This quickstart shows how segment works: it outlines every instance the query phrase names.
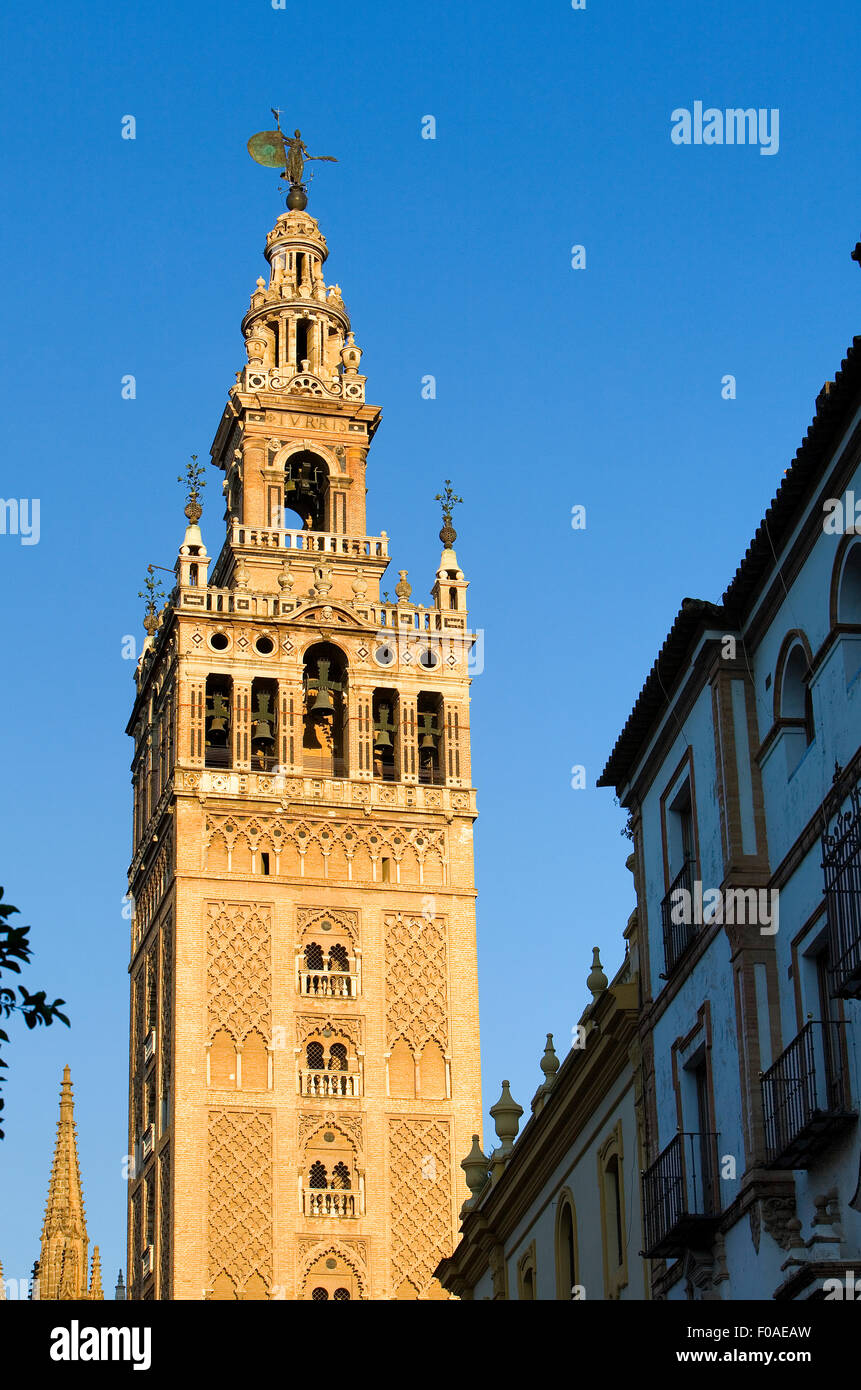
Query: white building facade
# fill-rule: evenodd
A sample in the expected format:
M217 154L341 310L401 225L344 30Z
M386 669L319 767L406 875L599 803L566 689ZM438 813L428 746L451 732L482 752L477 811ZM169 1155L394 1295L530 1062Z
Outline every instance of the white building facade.
M791 1299L835 1297L861 1273L861 1204L858 1113L861 1090L861 349L857 337L836 376L819 394L814 420L720 604L685 600L600 779L629 811L633 835L642 1005L639 1021L645 1160L642 1178L643 1238L654 1298Z

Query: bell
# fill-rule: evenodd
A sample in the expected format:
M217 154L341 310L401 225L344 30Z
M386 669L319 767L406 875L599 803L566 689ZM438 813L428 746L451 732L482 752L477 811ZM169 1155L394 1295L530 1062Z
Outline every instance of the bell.
M374 726L375 748L392 748L392 743L388 732L396 727L389 719L390 709L389 705L381 704L379 708L380 717Z
M206 717L209 721L209 734L217 733L222 734L227 732L227 718L229 711L228 704L221 692L216 691L209 697L206 707Z
M293 479L287 479L285 483L285 496L294 496L297 490L297 482Z
M434 752L436 749L436 740L438 736L438 731L436 727L436 722L432 714L422 713L420 716L423 726L420 737L419 747L420 751L427 751Z
M272 740L274 736L272 730L273 715L269 710L269 693L262 692L258 695L256 707L252 713L252 740Z
M334 714L334 706L328 688L321 687L318 690L314 703L311 708L313 714Z
M319 658L317 665L317 675L316 679L317 691L315 700L311 708L312 715L334 715L335 707L331 697L331 690L341 690L341 682L330 682L328 678L331 662L327 659Z

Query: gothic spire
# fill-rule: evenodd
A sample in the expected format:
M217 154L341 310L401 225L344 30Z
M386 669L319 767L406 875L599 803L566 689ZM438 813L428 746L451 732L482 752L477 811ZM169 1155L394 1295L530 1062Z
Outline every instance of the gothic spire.
M80 1176L70 1068L66 1066L63 1074L54 1155L41 1238L40 1273L40 1298L47 1299L87 1297L88 1243L84 1205Z

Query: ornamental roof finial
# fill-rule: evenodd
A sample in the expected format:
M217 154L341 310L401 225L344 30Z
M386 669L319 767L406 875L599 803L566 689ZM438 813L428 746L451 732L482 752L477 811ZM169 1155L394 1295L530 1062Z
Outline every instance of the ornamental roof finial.
M462 504L464 499L453 492L450 479L445 479L444 492L436 495L434 500L441 503L443 515L443 526L439 533L439 537L447 549L451 549L457 538L457 534L452 524L452 512L455 505Z

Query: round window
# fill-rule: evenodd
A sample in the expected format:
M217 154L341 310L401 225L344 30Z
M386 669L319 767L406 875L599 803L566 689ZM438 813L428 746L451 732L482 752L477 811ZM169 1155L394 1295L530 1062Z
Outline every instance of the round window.
M216 632L210 636L209 643L212 649L218 651L222 651L227 649L229 645L229 639L224 633Z
M264 655L268 655L272 653L274 649L274 643L270 637L262 636L257 639L255 645L255 649L258 654Z
M376 662L382 666L390 666L395 660L395 651L393 646L388 643L382 643L376 650L374 654Z
M419 660L421 666L426 669L434 669L439 663L439 656L430 648L426 648L420 653Z

